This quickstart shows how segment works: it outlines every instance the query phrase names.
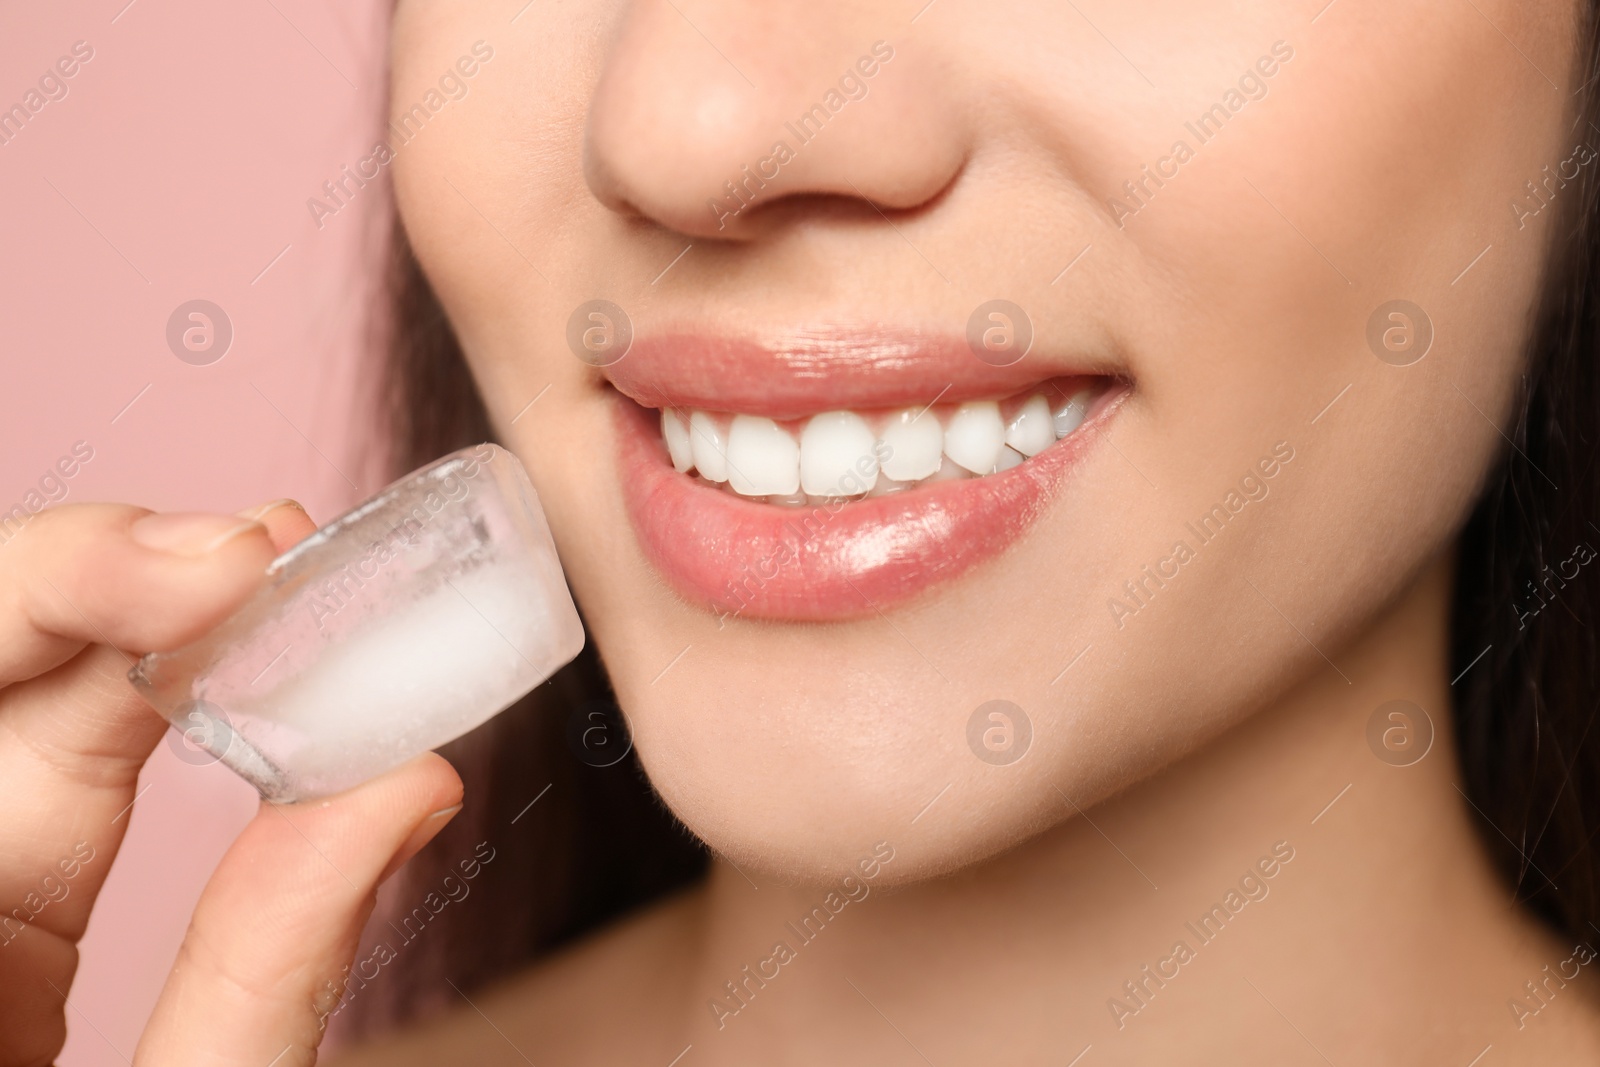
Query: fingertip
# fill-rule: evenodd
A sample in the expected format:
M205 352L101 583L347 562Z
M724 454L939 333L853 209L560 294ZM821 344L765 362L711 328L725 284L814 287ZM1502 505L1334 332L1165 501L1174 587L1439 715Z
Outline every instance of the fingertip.
M304 513L303 506L291 498L279 498L257 506L241 510L235 514L240 518L255 521L264 521L266 517L281 509L287 508L297 510Z
M425 752L376 777L333 796L276 805L299 824L372 820L378 817L402 826L404 837L397 841L375 884L381 884L425 846L463 809L464 784L449 761L433 752Z
M408 862L438 834L463 809L463 804L459 803L433 812L423 818L400 846L378 877L377 884L381 885Z
M330 977L348 968L364 922L371 912L376 886L427 843L459 810L460 778L444 759L426 752L376 778L334 796L282 805L266 803L222 859L196 909L176 965L152 1017L140 1049L188 1049L197 1025L191 1005L199 1004L230 1023L222 1032L207 1031L209 1053L227 1052L228 1063L275 1062L287 1042L311 1051L319 1042L327 1020L323 998Z
M340 818L346 812L384 813L385 819L415 825L433 816L460 809L464 793L462 781L452 765L442 757L432 751L422 753L375 777L336 794L324 797L279 804L263 802L297 818Z
M87 553L80 559L81 569L68 581L79 589L74 601L95 605L88 611L104 620L98 629L117 646L144 651L168 651L192 642L234 613L261 584L267 567L278 553L265 524L219 515L170 515L150 513L131 522L127 531L130 552Z
M150 512L137 517L126 529L131 541L141 548L189 559L208 556L234 541L254 535L266 535L266 527L256 521L209 513Z
M300 502L288 498L283 498L237 513L238 518L261 523L265 526L276 550L281 553L316 531L317 525Z
M128 505L77 504L40 513L0 564L0 600L10 600L16 609L0 628L0 660L11 674L52 662L74 642L110 644L127 652L166 651L189 643L233 613L260 584L275 551L264 525L234 516L197 513L158 513Z
M458 773L450 762L437 753L429 751L417 756L397 770L411 769L410 773L416 774L432 791L429 795L433 796L442 807L458 806L462 803L464 795L464 785Z

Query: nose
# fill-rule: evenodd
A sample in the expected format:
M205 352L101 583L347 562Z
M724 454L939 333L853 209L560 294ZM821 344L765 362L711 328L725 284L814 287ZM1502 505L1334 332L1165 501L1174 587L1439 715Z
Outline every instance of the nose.
M934 56L910 38L910 23L870 2L830 0L802 4L779 0L633 0L609 50L588 113L584 160L586 181L599 201L617 213L645 218L689 236L747 241L785 206L852 200L864 212L914 209L935 199L958 175L970 147L966 123Z

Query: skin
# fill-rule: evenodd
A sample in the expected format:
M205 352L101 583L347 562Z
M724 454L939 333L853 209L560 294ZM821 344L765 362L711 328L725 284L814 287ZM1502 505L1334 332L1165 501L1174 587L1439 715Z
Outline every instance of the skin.
M84 930L127 827L139 771L168 726L125 681L126 670L138 652L176 648L200 636L236 609L257 585L272 558L316 528L299 505L282 500L234 516L152 512L127 505L77 504L44 511L5 544L0 562L0 799L7 816L0 830L0 898L27 907L32 921L7 925L0 965L0 1065L53 1064L66 1036L65 1006ZM429 753L338 797L295 805L266 805L236 840L209 881L133 1061L137 1064L313 1063L322 1034L314 1004L322 983L350 959L379 884L433 837L460 808L461 783L445 760Z
M398 155L390 173L419 256L451 315L503 440L526 461L632 730L636 748L663 800L722 857L701 884L388 1044L350 1051L341 1063L1592 1063L1600 1049L1591 967L1519 1027L1507 1004L1573 948L1536 924L1490 870L1459 792L1449 731L1448 610L1453 541L1500 446L1553 211L1518 229L1509 202L1571 149L1564 109L1573 85L1573 9L1485 2L1399 10L1355 0L1287 11L1282 6L401 2L394 23L397 111L483 39L496 50L469 90ZM628 528L603 381L564 346L567 315L596 294L618 301L640 328L785 329L876 321L959 334L972 308L998 294L1027 307L1042 359L1077 359L1127 376L1133 393L1048 513L1010 553L884 616L819 627L729 620L671 594L648 567ZM16 897L90 828L111 826L162 726L119 685L124 651L174 647L227 615L268 560L312 527L276 508L200 557L141 547L130 539L142 509L80 505L48 512L0 554L0 737L9 831L0 872ZM318 1034L307 1004L352 953L376 884L438 830L460 796L449 768L428 757L311 810L264 810L212 879L138 1061L312 1063ZM893 41L897 56L773 190L723 230L703 204L876 40ZM1105 604L1281 441L1295 454L1269 494L1119 628ZM707 1004L882 841L893 854L865 899L721 1026ZM1215 139L1119 228L1107 203L1278 40L1295 55ZM1274 846L1294 851L1250 902L1130 1018L1108 1004ZM13 991L68 982L101 867L1 973ZM1023 707L1034 724L1027 757L1006 767L976 760L964 741L972 709L993 698ZM49 1063L60 1045L60 1003L5 996L0 1063ZM1374 308L1414 300L1432 318L1434 349L1420 363L1376 360L1363 341ZM1405 698L1434 726L1426 756L1402 768L1376 758L1367 725L1382 703ZM188 516L201 545L240 521Z
M741 866L814 882L841 874L878 840L894 841L896 882L965 867L1062 820L1055 783L1082 805L1103 799L1211 742L1334 661L1455 537L1500 441L1544 242L1512 227L1507 202L1545 162L1565 158L1563 102L1477 14L1330 13L1316 25L1261 4L1206 21L1185 5L1154 5L1104 26L1160 76L1155 93L1083 20L1026 8L933 9L913 27L896 7L707 5L685 14L732 54L726 64L669 4L531 8L511 27L488 6L405 3L394 24L394 111L406 110L480 38L497 48L466 96L400 151L392 167L402 216L459 334L503 438L527 462L653 784L688 826ZM639 331L675 324L748 332L885 321L959 333L976 304L998 292L1035 312L1037 349L1127 373L1135 391L1043 521L1005 557L893 614L825 627L720 620L668 590L644 561L620 500L607 386L564 345L567 316L597 292L625 306ZM788 190L720 232L704 201L878 38L903 42L872 88L787 170ZM1263 100L1252 103L1122 230L1112 225L1105 201L1280 39L1297 48ZM1106 605L1281 441L1295 452L1265 501L1120 629ZM1017 702L1038 725L1029 759L1002 773L972 758L961 739L972 709L997 697ZM1362 340L1372 310L1401 294L1428 309L1438 335L1435 353L1407 369L1380 363ZM1573 44L1553 9L1521 47L1546 69L1564 73ZM906 833L908 819L950 782L950 813ZM1497 245L1458 285L1450 283L1489 241ZM1093 248L1066 279L1051 282L1086 244ZM897 209L888 219L852 192ZM1066 682L1052 681L1088 645Z
M537 1063L669 1059L690 1042L698 1062L871 1062L909 1052L884 1015L936 1062L1064 1060L1092 1041L1098 1057L1133 1063L1195 1047L1309 1056L1271 1001L1335 1061L1469 1060L1490 1041L1510 1060L1594 1047L1592 1007L1574 995L1519 1032L1506 1005L1524 980L1571 953L1524 920L1486 868L1453 781L1445 630L1449 549L1501 444L1553 211L1519 229L1509 205L1527 179L1571 154L1565 109L1574 76L1574 7L1499 4L1404 10L1362 3L1287 11L1279 5L936 5L920 15L903 4L570 3L526 8L404 0L394 21L394 112L406 111L479 39L495 56L393 164L399 207L420 259L449 312L502 438L527 462L653 785L678 816L726 860L702 890L476 1006ZM606 385L562 341L571 309L598 295L620 303L640 332L678 326L758 335L834 323L891 323L959 334L973 306L999 293L1031 310L1039 352L1131 378L1134 388L1106 436L1032 532L1002 558L885 616L823 626L718 619L667 589L643 559L620 500ZM1302 857L1212 970L1118 1030L1107 1000L1231 880L1279 840ZM880 840L895 850L876 884L896 886L720 1031L707 1001ZM880 38L896 56L754 207L723 221L704 203ZM1120 627L1106 604L1281 441L1294 451L1264 500ZM1111 199L1279 40L1294 50L1253 100L1120 227ZM1378 705L1400 697L1426 708L1439 735L1427 759L1399 771L1374 758L1364 731ZM972 709L999 697L1022 706L1035 726L1027 759L1003 769L975 760L962 740ZM1399 297L1423 306L1437 334L1429 356L1406 368L1379 361L1363 339L1375 308ZM466 1006L421 1057L465 1044L513 1062L507 1046ZM635 1030L595 1026L624 990ZM1348 783L1341 810L1309 822Z

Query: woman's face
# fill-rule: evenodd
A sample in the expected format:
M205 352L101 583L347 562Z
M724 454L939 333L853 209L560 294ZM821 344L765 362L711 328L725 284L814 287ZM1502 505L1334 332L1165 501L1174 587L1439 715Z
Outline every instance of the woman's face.
M1297 683L1336 675L1339 651L1449 543L1502 441L1560 180L1599 163L1563 110L1575 87L1573 5L1310 3L815 2L402 0L395 28L392 169L412 242L460 337L499 433L531 469L573 585L654 784L681 819L734 861L801 877L835 875L889 840L900 879L981 859L1096 800L1196 748Z

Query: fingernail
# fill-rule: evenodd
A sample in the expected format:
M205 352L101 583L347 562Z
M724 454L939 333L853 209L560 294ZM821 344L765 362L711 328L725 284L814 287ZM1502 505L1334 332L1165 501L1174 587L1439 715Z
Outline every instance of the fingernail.
M379 876L378 884L382 884L432 840L448 820L462 809L462 803L431 813L415 828L391 859Z
M292 507L305 513L304 507L295 500L288 498L283 498L266 503L255 508L245 510L237 513L238 517L252 521L259 521L271 512L282 507Z
M240 521L238 517L198 513L154 513L135 520L129 531L131 538L141 546L186 557L198 557L211 552L237 537L255 530L265 531L265 527L254 521Z

